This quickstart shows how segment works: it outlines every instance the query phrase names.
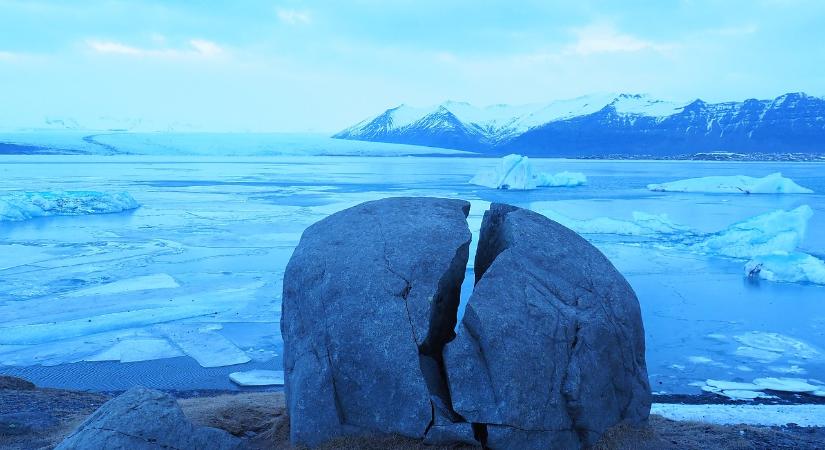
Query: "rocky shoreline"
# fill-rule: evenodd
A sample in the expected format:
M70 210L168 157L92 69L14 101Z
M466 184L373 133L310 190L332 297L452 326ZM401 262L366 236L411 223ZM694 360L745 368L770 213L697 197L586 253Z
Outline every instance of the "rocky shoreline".
M648 426L638 429L616 427L610 430L592 447L599 450L628 449L696 449L714 448L723 449L825 449L825 427L717 425L698 422L675 421L651 414ZM10 377L0 377L0 449L51 449L57 445L93 412L116 394L38 388L22 380ZM282 392L169 391L174 396L187 418L196 425L218 428L238 437L245 448L291 449L288 438L288 424ZM323 444L320 448L329 449L344 448L439 449L416 441L396 436L353 439L339 439ZM707 396L686 396L685 400L702 398Z

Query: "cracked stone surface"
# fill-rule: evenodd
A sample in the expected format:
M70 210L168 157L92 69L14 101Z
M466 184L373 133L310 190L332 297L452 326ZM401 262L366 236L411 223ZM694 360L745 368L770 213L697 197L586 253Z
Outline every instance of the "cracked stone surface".
M163 449L172 450L205 449L228 450L241 448L241 441L222 430L206 427L197 427L188 421L173 397L158 391L141 387L136 387L105 403L60 444L55 448L60 450L79 449L124 449L136 450Z
M592 445L607 428L621 422L640 424L648 418L651 398L644 356L644 333L638 301L631 287L601 252L572 231L536 213L502 204L493 204L484 216L475 264L476 284L455 338L443 351L453 409L468 421L484 427L487 433L486 444L491 449L577 448Z
M285 386L293 444L315 446L335 436L378 433L395 433L414 438L424 438L431 427L453 421L448 389L443 374L442 348L452 338L460 287L468 258L471 235L466 222L470 204L464 201L432 198L390 198L362 204L334 214L309 227L304 233L285 271L281 326L284 343Z

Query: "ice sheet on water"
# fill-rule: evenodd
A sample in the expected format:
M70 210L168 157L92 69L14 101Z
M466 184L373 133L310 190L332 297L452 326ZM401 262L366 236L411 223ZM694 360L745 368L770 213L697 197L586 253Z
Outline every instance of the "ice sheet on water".
M803 194L814 193L810 189L800 186L792 180L784 177L779 173L775 173L759 178L741 175L731 176L713 176L687 179L658 184L648 184L648 189L652 191L669 192L723 193L768 194Z
M218 367L245 363L251 361L250 357L243 351L217 332L218 326L201 326L197 324L170 324L157 326L159 330L185 353L196 360L203 367Z
M807 282L817 284L825 284L825 262L809 254L798 252L777 251L769 254L756 257L747 262L744 269L746 276L753 278L758 278L778 282Z
M85 361L109 361L132 362L176 357L185 355L180 350L172 346L167 340L159 338L132 338L120 340L111 347L94 355L84 358Z
M824 386L811 384L806 379L796 378L784 378L767 377L763 378L757 378L752 382L763 389L778 391L803 393L806 392L814 392L822 388Z
M121 280L97 286L76 290L66 294L67 297L77 297L97 295L106 295L119 294L144 290L165 289L176 288L180 287L176 280L168 274L161 273L157 274L135 277Z
M284 385L284 371L266 370L249 370L251 371L238 372L234 372L229 375L230 380L241 386L261 386Z
M677 224L670 220L667 214L652 214L636 211L632 213L632 220L617 219L609 217L599 217L591 219L574 219L551 210L541 211L547 217L579 233L586 234L611 234L635 236L643 236L655 234L682 233L690 233L690 228Z
M112 193L91 191L15 192L0 194L0 221L19 221L39 217L57 215L76 215L114 213L139 208L139 204L131 195L125 192L116 192Z
M535 172L528 157L515 154L510 154L500 159L498 166L493 169L481 170L470 180L471 184L497 189L527 190L539 187L570 187L586 184L586 177L583 173L565 171L554 174Z
M752 331L750 332L741 334L734 336L734 339L742 345L741 349L747 349L756 350L762 353L755 353L754 356L763 356L755 359L766 359L775 360L782 356L805 359L819 358L822 354L817 348L805 342L782 334L772 332Z

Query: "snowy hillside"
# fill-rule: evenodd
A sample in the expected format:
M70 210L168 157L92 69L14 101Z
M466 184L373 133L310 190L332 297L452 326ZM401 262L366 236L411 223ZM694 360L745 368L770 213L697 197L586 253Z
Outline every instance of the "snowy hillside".
M497 105L480 108L462 102L447 102L431 108L415 108L404 105L390 109L375 117L367 119L333 136L342 139L399 143L458 149L495 154L518 153L533 156L600 156L613 154L640 155L674 155L721 151L773 153L799 152L806 153L825 153L825 99L792 92L770 100L749 99L743 102L707 103L699 99L689 102L670 102L643 95L620 94L592 95L542 104L532 104L519 106Z

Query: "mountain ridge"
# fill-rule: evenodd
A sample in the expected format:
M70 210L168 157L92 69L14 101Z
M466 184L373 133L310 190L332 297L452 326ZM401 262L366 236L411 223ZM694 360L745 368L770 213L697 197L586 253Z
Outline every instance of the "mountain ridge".
M467 150L485 154L519 153L532 156L589 157L612 154L671 156L679 154L723 151L747 153L825 153L825 98L795 92L764 100L757 99L712 103L697 99L687 102L672 102L641 94L608 94L577 97L573 99L514 106L500 104L479 108L464 102L448 101L432 107L418 108L400 105L334 134L333 138L419 145Z

